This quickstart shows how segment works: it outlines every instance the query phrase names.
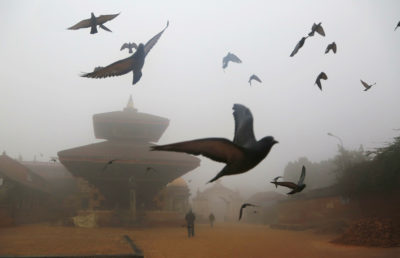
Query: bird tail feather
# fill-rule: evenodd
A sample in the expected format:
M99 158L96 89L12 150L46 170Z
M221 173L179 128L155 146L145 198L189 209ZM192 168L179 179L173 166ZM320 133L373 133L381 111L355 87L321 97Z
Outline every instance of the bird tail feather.
M96 25L92 26L91 29L90 34L94 34L98 32L97 29Z

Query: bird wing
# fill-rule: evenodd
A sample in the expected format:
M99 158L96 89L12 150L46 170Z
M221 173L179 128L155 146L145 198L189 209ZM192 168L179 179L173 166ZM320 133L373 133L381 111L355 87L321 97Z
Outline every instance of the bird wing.
M116 14L106 15L101 15L98 17L96 17L96 21L98 25L99 23L99 25L111 20L118 16L120 13Z
M228 54L228 61L231 61L237 63L242 63L242 62L235 54L229 53Z
M243 209L247 207L248 206L258 207L259 206L248 203L244 203L246 204L242 204L241 209L240 207L239 220L240 220L243 214Z
M103 78L115 76L119 76L127 73L131 71L134 64L134 58L130 57L123 59L113 63L107 66L100 69L98 69L90 73L86 73L82 75L80 76L82 77L95 78Z
M90 19L86 19L84 20L83 20L79 22L73 26L68 28L70 30L76 30L78 29L91 27L91 21Z
M290 56L291 57L293 57L296 53L297 55L297 53L304 43L302 45L302 40L300 40L296 45Z
M322 25L318 25L318 27L317 25L315 31L320 34L320 35L325 36L325 33L323 28Z
M124 49L129 47L129 44L128 43L124 43L121 47L120 51L121 50L122 51Z
M367 83L362 80L360 80L362 84L365 88L369 88L370 87Z
M328 80L326 79L328 79L327 75L323 72L321 72L318 77L318 79Z
M337 46L335 42L333 42L332 45L332 49L335 54L337 51Z
M284 181L285 182L274 182L274 184L290 188L290 189L294 189L297 188L297 184L296 184L292 182L288 182Z
M144 49L145 56L146 56L157 42L169 25L169 21L167 21L167 25L166 26L162 31L157 34L152 38L145 44Z
M302 185L304 181L306 174L306 169L304 165L302 168L302 170L301 175L299 181L298 180L298 185Z
M326 55L329 51L330 50L332 49L332 44L329 44L326 49L325 52Z
M171 151L178 152L182 152L194 155L202 155L215 161L220 162L229 163L235 160L242 158L244 154L243 149L239 146L228 140L224 138L206 138L195 140L176 143L165 145L151 146L151 150Z
M234 143L238 145L243 147L246 145L255 143L256 141L254 134L253 127L253 117L250 110L246 107L244 105L238 104L234 104L233 109L234 110L233 114L235 122L235 130L233 142Z
M137 49L138 47L136 43L132 42L128 44L130 45L130 47Z
M316 83L320 90L322 91L322 87L319 77L318 77L315 83Z
M113 32L103 24L100 24L99 27L109 32Z
M278 179L283 177L281 176L277 176L279 177L276 177L272 180L275 182L277 182Z
M252 79L253 79L261 83L262 82L260 78L258 76L254 75L253 74Z

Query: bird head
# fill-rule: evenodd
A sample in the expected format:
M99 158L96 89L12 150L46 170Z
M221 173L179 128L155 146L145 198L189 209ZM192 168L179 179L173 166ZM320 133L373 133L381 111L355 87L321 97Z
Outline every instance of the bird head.
M140 48L140 50L144 49L144 44L142 43L141 42L138 46L137 50L139 50Z
M91 12L91 17L94 18L95 16L93 12Z
M275 144L278 143L280 143L273 138L275 137L269 136L262 138L260 141L264 143L268 146L272 146L271 147Z

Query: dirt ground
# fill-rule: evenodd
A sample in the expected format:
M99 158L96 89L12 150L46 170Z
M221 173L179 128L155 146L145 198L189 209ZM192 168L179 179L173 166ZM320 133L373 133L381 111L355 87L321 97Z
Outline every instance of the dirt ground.
M96 228L92 229L69 227L62 227L43 225L30 225L0 229L0 255L20 255L79 254L107 254L128 253L132 252L130 247L122 237L126 234L143 250L145 257L169 257L173 258L186 257L281 257L289 258L294 257L321 258L338 257L342 258L353 257L375 257L396 258L400 257L400 248L370 248L354 246L345 246L329 243L336 235L321 235L308 231L299 232L271 229L267 226L240 224L217 224L213 229L208 225L196 225L196 237L188 239L186 233L186 228L161 227L141 229L111 228Z

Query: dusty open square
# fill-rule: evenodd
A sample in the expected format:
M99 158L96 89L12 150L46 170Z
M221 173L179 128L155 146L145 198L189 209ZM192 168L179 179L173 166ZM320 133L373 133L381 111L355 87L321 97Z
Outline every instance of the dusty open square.
M92 229L69 227L60 227L44 225L30 225L0 229L0 255L17 255L74 254L107 254L128 253L132 252L129 246L122 236L126 234L143 250L145 257L278 257L342 257L385 257L390 258L400 257L400 248L371 248L351 246L343 246L330 243L334 235L321 235L308 231L297 232L271 229L267 226L240 224L218 224L213 228L203 224L196 227L196 234L195 238L187 239L186 228L160 227L140 229L108 228L96 228Z

